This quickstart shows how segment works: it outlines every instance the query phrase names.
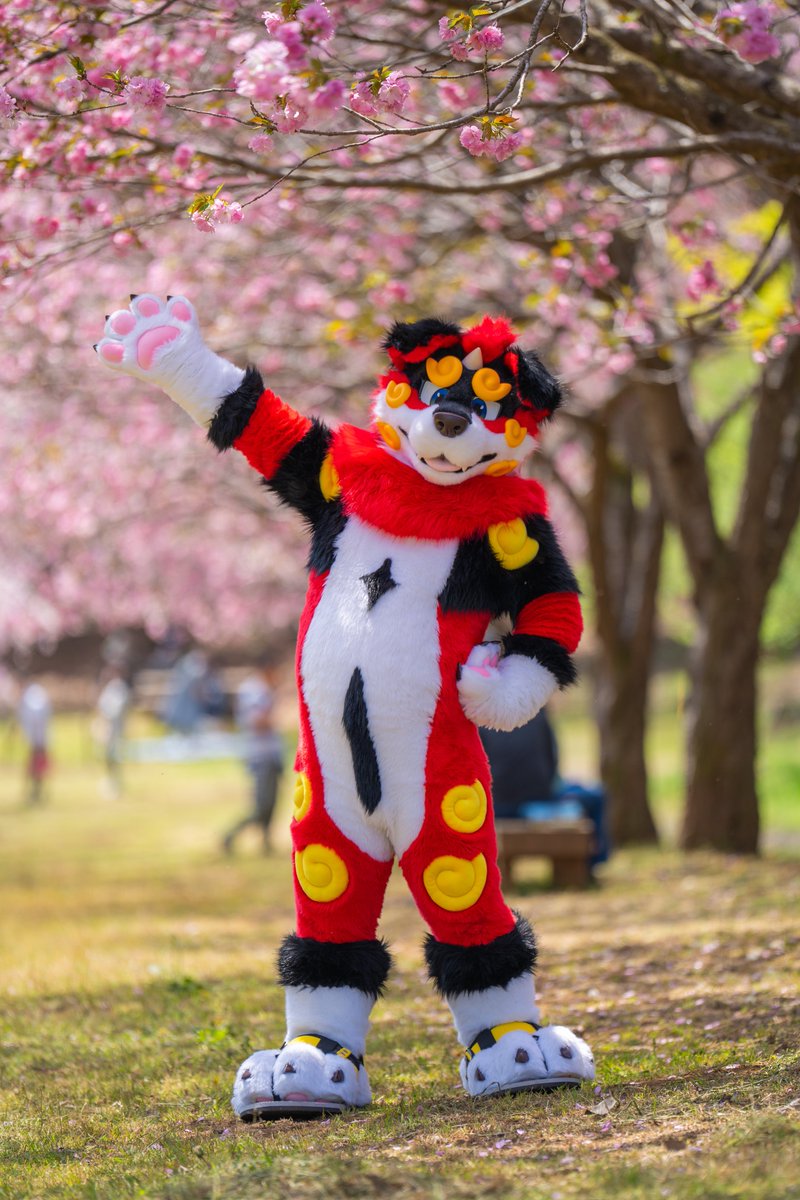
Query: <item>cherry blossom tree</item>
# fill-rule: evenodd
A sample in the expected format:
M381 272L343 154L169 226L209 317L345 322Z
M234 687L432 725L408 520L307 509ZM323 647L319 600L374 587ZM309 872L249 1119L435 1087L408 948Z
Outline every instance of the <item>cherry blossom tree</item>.
M755 780L755 685L761 618L800 508L797 273L798 21L790 3L645 0L642 4L503 0L447 12L430 0L285 3L271 10L238 3L12 3L3 7L8 69L0 81L0 115L6 134L1 260L9 309L3 326L4 360L15 388L13 429L29 449L16 461L27 496L26 519L79 556L65 519L53 517L61 479L91 500L95 521L72 530L89 555L70 579L44 550L11 600L36 579L35 598L14 621L32 635L43 596L52 624L60 611L101 613L105 588L115 619L158 596L156 617L174 604L200 628L212 621L195 558L169 552L168 516L211 509L220 526L208 595L217 589L231 629L254 627L258 581L298 556L293 526L272 524L261 562L250 563L254 514L240 475L210 460L201 466L177 444L185 434L133 388L95 375L86 345L96 338L95 314L130 290L189 291L206 312L210 340L222 351L258 360L299 404L335 413L358 412L377 361L368 348L388 319L432 307L466 319L487 306L510 312L559 369L573 391L571 441L549 458L587 539L595 590L605 777L616 803L618 835L651 836L642 745L664 513L679 531L691 572L698 632L693 673L685 844L752 851L759 840ZM752 446L733 528L723 528L711 498L706 451L731 413L745 411L752 422ZM720 345L747 347L757 363L756 385L706 411L692 371L697 359ZM105 503L100 460L126 497L125 522L141 522L130 563L113 558L114 492ZM44 448L56 441L62 459L47 466ZM40 539L24 530L32 562ZM123 596L112 603L114 566Z

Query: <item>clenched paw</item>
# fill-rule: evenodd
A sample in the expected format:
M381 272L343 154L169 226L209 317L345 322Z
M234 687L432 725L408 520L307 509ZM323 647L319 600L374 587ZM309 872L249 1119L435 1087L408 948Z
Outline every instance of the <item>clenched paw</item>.
M460 1071L463 1087L472 1096L527 1090L541 1090L595 1079L594 1061L589 1045L564 1026L545 1026L532 1034L518 1029L503 1034L494 1044L475 1053L469 1060L462 1059Z
M130 308L116 311L106 320L104 336L94 349L106 365L138 378L165 386L172 374L203 346L195 313L191 303L182 296L170 297L165 303L151 293L132 297Z
M273 1074L273 1089L276 1099L290 1101L318 1101L343 1104L347 1106L364 1106L371 1102L371 1091L365 1067L352 1059L335 1053L325 1053L316 1046L298 1038L288 1042L278 1055Z
M280 1052L276 1050L260 1050L248 1057L240 1066L235 1077L231 1105L239 1117L247 1118L255 1113L262 1105L274 1102L273 1083L274 1066Z
M458 685L459 700L466 715L478 725L499 730L509 731L530 721L551 697L557 686L557 681L551 672L537 661L520 654L500 655L498 647L492 643L483 643L474 647L461 669Z

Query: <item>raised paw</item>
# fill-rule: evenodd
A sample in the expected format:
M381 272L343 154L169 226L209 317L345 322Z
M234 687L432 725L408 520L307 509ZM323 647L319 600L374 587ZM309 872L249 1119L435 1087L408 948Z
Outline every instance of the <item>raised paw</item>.
M300 1037L289 1041L278 1055L273 1074L273 1090L277 1100L304 1102L313 1101L361 1107L371 1102L371 1091L365 1067L361 1061L339 1048L339 1052L326 1052L313 1042L324 1043L325 1039L307 1039Z
M94 349L106 365L138 378L156 383L168 390L171 378L203 345L194 309L188 300L181 296L171 297L165 302L150 293L132 297L129 308L116 311L107 318L103 337Z
M571 1085L594 1079L595 1073L593 1056L586 1042L566 1027L548 1025L533 1032L517 1029L504 1033L494 1043L462 1060L460 1071L463 1087L472 1096L528 1090L542 1090Z
M250 1119L264 1106L274 1102L273 1083L274 1066L279 1054L278 1050L260 1050L249 1056L239 1067L235 1078L231 1103L237 1115L244 1119Z

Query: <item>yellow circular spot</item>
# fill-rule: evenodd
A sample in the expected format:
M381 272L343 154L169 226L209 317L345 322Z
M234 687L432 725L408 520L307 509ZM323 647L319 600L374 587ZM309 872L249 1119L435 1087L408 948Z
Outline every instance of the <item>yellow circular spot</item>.
M411 387L407 382L391 381L387 386L385 394L386 402L390 407L395 408L402 406L408 399L411 393Z
M505 397L511 390L511 383L501 382L498 374L493 368L481 368L474 375L472 381L473 390L478 397L487 402L498 401Z
M510 448L517 448L524 440L527 435L527 430L514 418L506 420L504 429L505 439Z
M386 444L393 450L398 450L401 444L399 435L395 429L389 424L382 422L377 422L377 427L380 434Z
M485 887L487 876L487 865L484 855L479 853L474 859L470 860L449 856L441 856L432 861L423 873L423 883L431 899L442 909L453 912L459 912L471 907L478 901Z
M321 491L325 500L329 502L341 493L341 486L338 472L333 464L332 455L329 453L324 460L320 471L319 482Z
M459 380L463 372L462 362L454 356L447 356L439 360L432 358L426 359L426 372L429 380L438 387L449 387Z
M518 518L511 521L490 526L487 536L494 555L503 567L508 570L514 570L526 565L535 558L539 550L539 543L528 535L523 518Z
M320 902L330 902L340 897L348 886L349 876L345 863L333 850L320 844L312 844L295 854L295 870L298 881L303 891L310 899Z
M297 822L301 821L307 814L310 810L312 794L310 781L308 776L304 773L298 773L295 779L293 799L293 819Z
M519 464L514 460L500 460L490 464L485 471L486 475L497 477L504 475L516 469Z
M481 828L485 821L487 813L487 799L485 791L480 781L476 780L473 785L458 785L448 790L444 797L441 808L445 823L451 828L460 832L471 833Z

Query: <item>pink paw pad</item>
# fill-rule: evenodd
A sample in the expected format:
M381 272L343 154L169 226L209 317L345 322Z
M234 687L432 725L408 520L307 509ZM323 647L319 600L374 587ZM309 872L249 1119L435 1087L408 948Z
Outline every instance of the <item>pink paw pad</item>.
M114 333L124 336L132 331L136 323L136 319L131 311L125 310L114 314L111 319L110 326Z
M163 326L146 331L138 340L136 349L137 361L140 368L148 370L152 367L154 353L162 346L170 342L179 335L179 331L176 327Z
M157 315L161 309L159 302L152 298L136 299L134 303L139 316L144 317L149 317Z
M171 314L181 321L190 321L192 315L188 306L183 301L176 301L171 308Z
M124 349L122 345L113 343L106 343L100 347L100 354L103 359L108 362L117 364L122 362L124 353Z

